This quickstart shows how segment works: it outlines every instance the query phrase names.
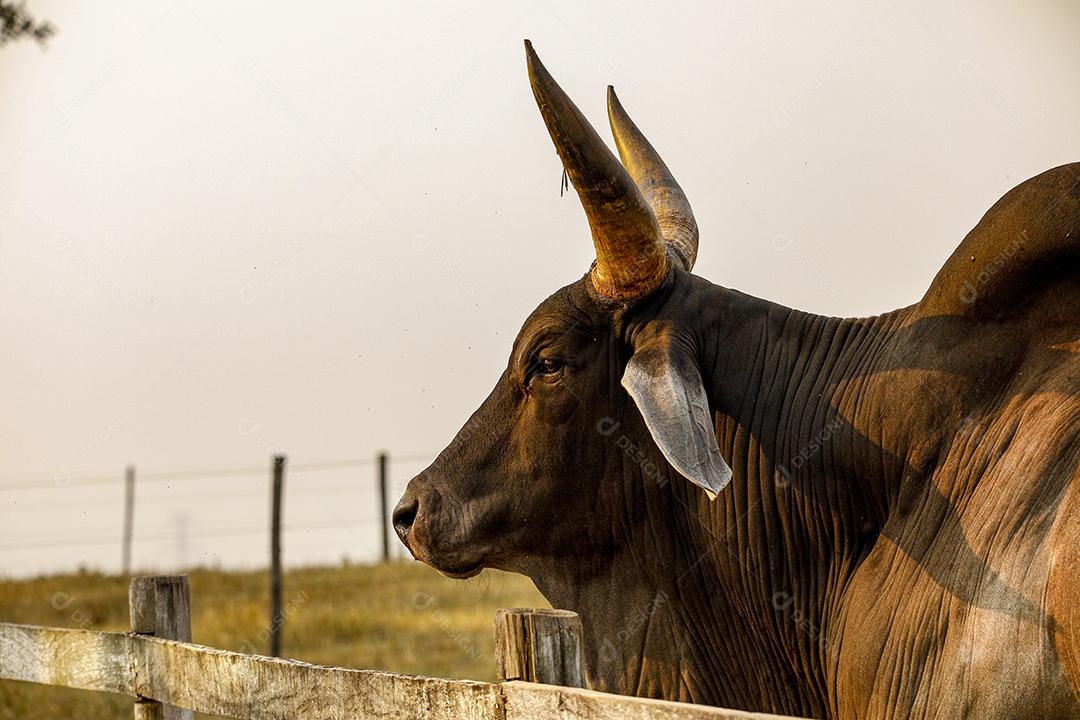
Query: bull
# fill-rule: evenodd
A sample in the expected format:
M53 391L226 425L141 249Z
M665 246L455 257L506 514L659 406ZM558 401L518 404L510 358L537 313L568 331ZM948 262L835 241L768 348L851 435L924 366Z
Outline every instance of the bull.
M962 241L917 303L873 318L832 318L801 312L693 276L699 231L685 193L608 87L608 111L619 159L555 82L526 40L527 67L541 115L588 218L597 258L585 276L551 295L523 322L502 377L449 446L410 483L392 517L397 533L415 557L451 577L466 578L489 566L527 575L554 606L577 611L583 619L588 683L604 691L787 714L831 718L1080 718L1080 253L1080 164L1063 165L1026 181L1001 198Z

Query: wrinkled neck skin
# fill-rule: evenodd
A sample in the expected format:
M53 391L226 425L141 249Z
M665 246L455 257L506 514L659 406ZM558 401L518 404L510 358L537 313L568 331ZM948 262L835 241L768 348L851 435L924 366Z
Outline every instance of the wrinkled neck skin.
M839 642L830 625L846 580L876 539L912 454L901 427L886 434L895 445L884 449L881 438L866 439L858 430L857 414L881 412L863 388L875 357L889 351L888 330L903 321L905 311L865 320L826 318L795 311L679 273L670 292L640 316L673 326L680 342L696 351L714 415L719 447L735 476L714 501L668 466L641 423L624 422L611 433L605 477L623 477L621 485L604 497L614 506L597 510L613 520L608 538L584 538L581 557L536 559L526 571L553 605L577 611L583 618L589 685L600 690L820 718L827 714L830 643ZM646 330L631 310L621 321L623 341L631 348L635 334Z

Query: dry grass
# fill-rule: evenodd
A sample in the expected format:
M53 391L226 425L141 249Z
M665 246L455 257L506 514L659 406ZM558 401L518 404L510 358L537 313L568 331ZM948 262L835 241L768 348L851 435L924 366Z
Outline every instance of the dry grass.
M494 680L494 666L491 626L494 610L499 607L548 607L527 578L488 570L470 581L452 581L417 563L396 563L387 565L307 568L287 572L285 583L286 618L283 640L283 656L322 664L390 670L421 675ZM15 581L0 581L0 621L121 631L129 629L125 578L86 573ZM199 570L190 572L194 642L249 653L266 653L268 580L265 572L230 572ZM131 718L131 699L0 680L0 718Z

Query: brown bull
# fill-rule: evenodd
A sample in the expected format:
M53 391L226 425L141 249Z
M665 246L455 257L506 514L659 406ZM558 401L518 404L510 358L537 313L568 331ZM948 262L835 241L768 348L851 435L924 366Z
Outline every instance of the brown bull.
M546 71L526 42L530 78L544 121L588 216L597 255L589 274L543 301L524 323L501 379L455 440L410 485L395 512L395 527L413 555L448 575L467 578L487 566L525 573L555 606L576 610L584 621L589 684L608 691L805 716L840 718L1078 718L1080 710L1080 164L1065 165L1026 181L997 202L949 258L919 303L877 317L849 319L815 316L742 294L691 275L699 235L689 204L666 167L609 90L609 114L621 164Z

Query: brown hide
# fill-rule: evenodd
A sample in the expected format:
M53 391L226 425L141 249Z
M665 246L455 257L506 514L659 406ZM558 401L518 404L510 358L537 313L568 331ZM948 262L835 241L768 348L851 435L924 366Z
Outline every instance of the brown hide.
M554 605L582 614L589 683L602 690L795 715L836 718L1080 718L1080 270L1080 164L1050 170L1018 186L994 205L948 260L919 304L875 317L850 319L813 316L717 286L670 262L661 283L642 296L620 297L588 275L551 295L524 321L502 378L452 442L411 484L394 513L395 528L415 557L456 578L493 566L527 574ZM692 227L682 190L646 194L661 212L677 211L678 227ZM589 181L626 194L636 215L643 207L621 171L608 183ZM696 439L694 414L707 402L716 438ZM603 214L618 203L591 207L593 230L621 226ZM730 465L731 481L712 501L705 488L723 487L718 469L688 471ZM565 120L541 103L549 128ZM634 178L671 177L665 166ZM591 145L603 168L612 160Z

